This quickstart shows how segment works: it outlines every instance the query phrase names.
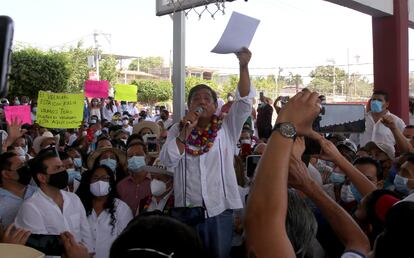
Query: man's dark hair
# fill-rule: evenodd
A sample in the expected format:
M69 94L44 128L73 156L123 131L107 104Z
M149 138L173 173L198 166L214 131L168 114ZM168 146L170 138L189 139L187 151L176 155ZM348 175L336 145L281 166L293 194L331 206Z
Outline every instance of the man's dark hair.
M58 157L55 151L48 151L38 155L37 157L29 161L28 165L33 178L37 185L40 186L40 182L38 181L37 174L47 174L46 172L48 168L48 167L44 165L44 161L48 160L49 159Z
M215 104L217 104L217 94L212 88L207 85L203 84L198 84L190 90L187 101L187 104L190 105L191 101L192 98L195 93L200 90L205 89L209 90L213 98Z
M127 143L127 147L129 147L129 146L132 141L139 140L142 142L144 142L142 136L138 134L135 133L128 137Z
M154 252L148 251L149 248L169 255L174 252L173 258L205 257L203 248L199 237L194 229L168 216L153 215L147 216L139 216L132 220L124 230L113 243L110 252L110 258L156 257L162 257ZM135 248L148 249L146 250L130 250Z
M378 236L375 246L375 258L401 257L412 257L412 243L413 239L412 232L414 232L414 202L408 201L404 201L396 204L390 208L386 215L385 228L384 232Z
M374 90L373 93L373 95L380 95L384 96L385 101L389 102L387 101L389 101L389 96L388 92L381 90Z
M11 165L10 157L11 158L18 155L13 152L6 152L1 154L0 155L0 185L2 185L2 171L10 169Z
M379 181L383 179L383 173L381 165L378 161L370 157L359 157L361 158L357 158L353 163L353 165L364 165L369 164L375 166L377 179Z
M65 152L61 151L59 151L59 156L62 161L70 158L71 157L67 154L66 150Z
M146 155L147 153L148 155L148 150L146 145L142 140L138 140L138 139L137 137L136 141L133 142L128 145L127 150L132 147L135 146L141 146L143 149Z

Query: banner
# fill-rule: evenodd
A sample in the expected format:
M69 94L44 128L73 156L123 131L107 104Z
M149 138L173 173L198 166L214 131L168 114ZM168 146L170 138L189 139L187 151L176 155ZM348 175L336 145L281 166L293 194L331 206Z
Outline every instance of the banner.
M32 124L31 115L31 106L29 105L20 105L16 106L5 106L4 109L6 120L9 125L13 121L17 121L18 123L25 124Z
M39 91L38 96L38 106L37 110L36 119L37 123L42 126L48 128L78 128L81 124L83 120L84 100L84 94L80 93L80 94L52 93L43 91Z
M108 96L108 91L109 85L108 81L104 80L102 81L86 80L85 83L85 95L86 97L95 98L107 98Z
M115 88L115 100L124 101L129 101L136 102L137 100L137 86L135 85L128 85L122 84L118 84L114 86Z

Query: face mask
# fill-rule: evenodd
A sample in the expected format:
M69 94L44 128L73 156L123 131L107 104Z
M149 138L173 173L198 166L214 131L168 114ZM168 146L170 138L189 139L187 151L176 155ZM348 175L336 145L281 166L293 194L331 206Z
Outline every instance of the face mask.
M372 112L376 113L380 113L382 110L382 102L377 100L373 100L369 103L371 103L370 106Z
M351 202L355 200L354 196L351 190L351 186L349 185L343 185L341 189L341 200L346 203L347 203Z
M358 203L360 203L363 197L356 188L355 185L354 186L351 182L350 187L350 188L355 199Z
M119 139L126 145L127 143L127 139Z
M18 99L16 102L15 100L15 105L20 105L20 101Z
M30 183L32 176L31 176L29 168L27 166L23 166L17 170L17 172L19 176L18 182L23 185L28 185Z
M74 158L73 160L75 167L80 168L82 167L82 159L80 158Z
M234 100L234 98L230 96L229 98L228 96L228 101L230 102Z
M82 134L82 136L87 136L87 131L83 131Z
M166 183L165 183L162 181L155 179L154 178L151 182L150 186L152 195L157 196L161 196L164 192L165 194L166 188Z
M330 181L334 184L340 184L344 183L345 179L345 175L333 172L332 172L330 176Z
M394 185L397 191L402 193L404 194L408 194L409 190L407 185L408 181L408 178L403 177L398 175L396 175L394 181Z
M113 159L109 158L108 159L104 159L100 161L100 165L105 165L109 167L113 172L115 172L117 165L117 161Z
M18 156L23 156L23 158L26 154L26 152L22 147L18 146L20 147L15 147L15 151L16 151Z
M100 181L96 181L98 182L92 183L90 185L90 191L94 196L99 197L108 195L110 191L110 187L109 182Z
M90 119L90 124L96 124L97 120L93 119L91 121Z
M116 125L123 125L123 122L121 121L116 121Z
M66 170L64 170L55 174L50 174L49 177L49 181L48 183L49 185L59 189L63 189L67 187L68 185L68 174Z
M134 156L128 159L128 169L132 171L132 172L136 171L141 167L146 165L145 158L144 156Z
M73 184L75 178L76 179L80 181L81 180L81 176L80 172L75 170L76 169L71 168L66 170L68 174L68 182L69 184Z
M242 145L243 144L247 144L251 145L251 140L249 139L244 139L240 141Z
M98 131L95 131L94 135L95 137L99 137L102 133L102 131L100 130L96 130Z
M122 104L122 108L124 111L127 107L127 105L126 104Z
M123 120L123 125L128 125L129 123L129 121L127 120Z
M36 113L37 111L37 107L33 107L32 110L33 113Z

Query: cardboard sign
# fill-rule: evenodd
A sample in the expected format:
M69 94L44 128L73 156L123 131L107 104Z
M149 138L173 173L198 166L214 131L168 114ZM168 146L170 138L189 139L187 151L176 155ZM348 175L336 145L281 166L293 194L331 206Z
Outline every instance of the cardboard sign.
M78 128L81 124L83 119L84 101L84 94L80 93L80 94L52 93L43 91L39 91L38 96L37 123L42 126L48 128Z
M32 124L31 115L31 106L29 105L20 105L16 106L5 106L4 108L6 120L9 125L13 121L17 121L18 123L25 124Z
M136 102L137 100L137 87L136 85L132 85L118 84L119 85L115 85L115 100L123 101L127 101Z
M87 80L85 82L85 95L86 97L95 98L107 98L108 96L109 82L105 80L101 81Z

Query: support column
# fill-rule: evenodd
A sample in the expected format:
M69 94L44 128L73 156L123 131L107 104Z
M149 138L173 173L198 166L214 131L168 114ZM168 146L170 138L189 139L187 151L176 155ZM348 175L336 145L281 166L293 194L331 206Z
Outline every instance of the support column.
M173 119L174 123L179 122L184 115L185 111L185 46L185 16L183 11L173 13L173 72L172 76L173 90Z
M409 81L408 62L408 4L407 0L394 0L394 15L383 17L372 17L373 39L374 75L374 89L383 90L389 93L390 97L390 111L403 119L408 124L408 96L409 92L408 85Z

